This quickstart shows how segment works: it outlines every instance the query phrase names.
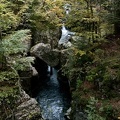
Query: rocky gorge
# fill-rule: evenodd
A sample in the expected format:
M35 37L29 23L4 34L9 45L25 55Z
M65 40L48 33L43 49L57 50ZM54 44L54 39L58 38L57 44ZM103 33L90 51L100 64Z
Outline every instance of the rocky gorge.
M42 120L43 119L42 117L41 110L39 106L37 101L33 98L31 97L35 97L39 91L42 81L40 80L44 80L47 76L47 72L48 66L55 67L59 66L59 70L61 65L62 67L66 62L67 58L67 54L69 54L69 50L65 49L61 50L56 47L57 48L52 48L52 46L56 46L56 44L53 44L51 47L51 41L50 43L49 39L53 39L51 38L45 40L48 42L46 43L41 42L44 40L40 39L39 42L40 43L38 43L31 48L30 49L31 42L30 44L30 40L26 40L29 41L29 42L25 42L23 39L22 43L26 46L26 52L25 50L24 54L30 53L28 57L25 58L33 57L34 63L29 63L27 67L26 66L24 70L20 70L18 71L20 78L18 81L19 96L18 93L16 93L17 97L18 100L12 104L16 104L16 107L13 113L14 114L10 114L7 119L14 119L14 118L18 120L28 119L30 120L34 119L38 119ZM11 61L18 56L19 58L19 55L18 54L13 57L11 55ZM69 91L69 83L68 86L68 90L66 91ZM55 43L59 42L58 41L58 39L56 38L57 41ZM48 35L46 33L46 38L47 38ZM15 87L17 85L16 83ZM64 80L63 83L65 82ZM14 64L16 64L15 62ZM20 64L22 64L21 62ZM59 77L58 79L60 79ZM2 84L4 84L3 82Z
M83 1L51 0L13 0L1 0L0 5L0 82L0 119L3 120L73 120L115 120L120 119L120 53L120 44L119 21L119 8L118 10L119 0L113 1L93 1L87 0Z

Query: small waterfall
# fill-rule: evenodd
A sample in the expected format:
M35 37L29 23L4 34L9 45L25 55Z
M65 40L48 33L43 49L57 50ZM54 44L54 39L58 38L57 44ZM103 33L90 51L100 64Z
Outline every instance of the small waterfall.
M75 32L71 32L65 28L64 22L63 21L62 30L61 28L62 33L61 37L58 43L59 46L62 45L65 47L70 47L72 45L70 41L69 41L74 34L75 36ZM71 5L67 3L64 5L65 14L66 12L66 18L68 16L71 10Z
M65 28L64 22L61 30L62 32L62 33L61 37L58 43L60 45L68 42L72 35L75 35L75 32L71 32Z
M64 5L64 9L66 13L67 16L71 10L71 5L67 3L67 4Z
M67 43L70 38L69 33L68 35L69 31L65 28L64 23L61 30L62 32L62 34L58 44L60 45L66 43Z

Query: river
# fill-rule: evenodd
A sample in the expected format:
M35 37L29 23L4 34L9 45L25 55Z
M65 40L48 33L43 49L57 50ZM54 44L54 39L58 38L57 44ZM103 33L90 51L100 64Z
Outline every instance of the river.
M69 90L66 91L64 88L65 88L65 85L62 89L62 85L64 84L61 85L57 78L57 70L53 68L52 69L52 75L50 75L50 67L48 67L48 78L44 80L44 81L41 86L40 90L36 98L38 102L40 105L40 107L42 111L42 115L45 120L67 120L64 117L64 113L65 115L66 111L70 106L70 96L69 98L70 93L68 92Z

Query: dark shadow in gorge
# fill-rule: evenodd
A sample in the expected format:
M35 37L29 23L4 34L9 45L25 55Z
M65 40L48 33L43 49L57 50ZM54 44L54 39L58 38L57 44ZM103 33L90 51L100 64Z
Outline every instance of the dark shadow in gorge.
M31 95L32 97L36 97L36 96L38 93L40 88L45 81L48 76L47 77L48 71L47 73L48 66L44 61L36 57L35 61L34 62L33 67L35 67L36 71L37 69L38 74L34 76L32 76L31 81Z
M51 118L48 120L53 120L58 119L58 120L62 118L62 120L66 120L64 118L64 114L69 107L70 107L71 97L69 83L67 77L61 75L60 76L61 72L56 72L58 71L58 67L50 69L50 65L48 68L48 65L43 61L38 58L37 57L33 66L35 67L38 72L38 76L33 76L31 80L31 85L32 97L33 97L37 98L37 102L38 101L40 105L42 110L45 111L44 114L44 115L46 119ZM50 111L54 112L52 113L48 112ZM48 69L49 67L49 71ZM52 73L54 74L51 74Z

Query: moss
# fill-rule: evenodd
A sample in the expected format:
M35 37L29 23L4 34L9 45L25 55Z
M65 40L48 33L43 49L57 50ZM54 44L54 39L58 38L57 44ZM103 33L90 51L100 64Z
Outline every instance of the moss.
M39 120L40 119L41 120L42 116L41 118L41 114L35 113L31 113L33 114L29 115L29 120Z
M4 71L0 72L0 105L1 109L0 113L1 119L5 119L6 118L14 111L16 104L17 99L19 94L18 87L16 84L17 80L17 76L13 71L8 68L8 71Z

